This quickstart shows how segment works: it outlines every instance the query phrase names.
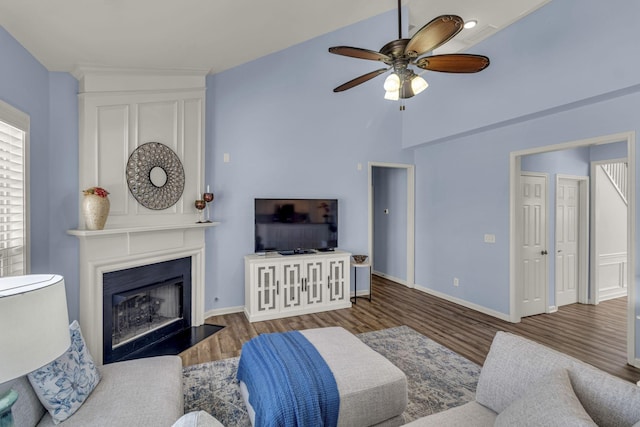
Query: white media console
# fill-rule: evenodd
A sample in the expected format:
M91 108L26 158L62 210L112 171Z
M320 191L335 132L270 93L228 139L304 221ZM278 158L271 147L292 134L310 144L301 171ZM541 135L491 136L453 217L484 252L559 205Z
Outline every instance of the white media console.
M264 255L252 254L245 256L245 314L250 322L266 320L351 307L350 296L350 253L336 250L334 251L295 255L281 255L277 253L268 253Z

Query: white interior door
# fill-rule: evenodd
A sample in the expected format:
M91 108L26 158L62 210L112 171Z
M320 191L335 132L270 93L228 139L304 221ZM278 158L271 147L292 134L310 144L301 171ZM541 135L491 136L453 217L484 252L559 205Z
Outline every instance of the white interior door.
M529 316L546 312L547 302L548 277L547 270L547 238L546 211L547 177L543 175L522 174L520 179L521 221L520 273L521 293L521 317Z
M579 184L578 180L566 178L558 178L556 192L556 253L555 274L556 306L561 306L578 302L579 266L578 245L580 216Z

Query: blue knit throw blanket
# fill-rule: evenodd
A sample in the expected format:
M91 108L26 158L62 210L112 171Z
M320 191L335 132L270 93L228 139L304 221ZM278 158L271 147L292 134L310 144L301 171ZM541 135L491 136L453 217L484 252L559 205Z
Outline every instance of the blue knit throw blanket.
M337 426L340 401L336 382L330 369L313 345L298 331L282 333L262 334L243 345L236 378L246 384L249 394L249 401L255 412L255 427L270 426L290 427L297 426Z

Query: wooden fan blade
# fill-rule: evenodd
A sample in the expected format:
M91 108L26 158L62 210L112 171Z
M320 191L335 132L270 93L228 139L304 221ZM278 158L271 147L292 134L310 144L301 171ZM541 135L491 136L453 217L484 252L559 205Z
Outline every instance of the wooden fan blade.
M388 56L378 52L360 48L345 46L338 46L334 47L331 47L328 49L330 53L351 57L362 59L382 61L382 62L391 61L391 58Z
M339 92L344 91L351 88L363 83L379 75L384 73L389 69L383 68L363 75L358 77L343 84L333 89L333 92Z
M416 63L417 66L426 70L453 73L473 73L481 71L489 66L490 62L489 58L481 55L465 54L444 54L420 58Z
M459 16L453 15L443 15L434 19L421 28L410 40L405 49L405 54L415 57L418 57L427 52L434 50L451 39L462 30L464 22Z

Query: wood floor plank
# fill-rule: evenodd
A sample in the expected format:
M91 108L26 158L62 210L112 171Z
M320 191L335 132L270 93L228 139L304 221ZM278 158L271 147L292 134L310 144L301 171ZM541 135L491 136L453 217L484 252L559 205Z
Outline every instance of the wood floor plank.
M372 301L360 298L351 308L261 322L249 323L243 313L236 313L210 317L205 322L225 326L223 330L181 354L184 366L238 356L244 343L259 334L331 326L341 326L355 334L406 325L474 362L480 364L484 362L495 333L500 330L514 333L538 342L591 364L616 376L635 383L640 379L640 370L626 364L626 326L627 318L626 297L602 302L598 306L577 304L560 307L557 313L526 317L518 325L507 322L374 275Z

